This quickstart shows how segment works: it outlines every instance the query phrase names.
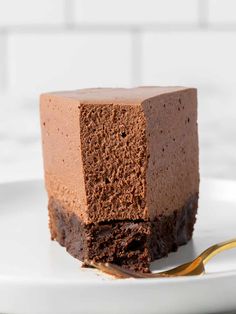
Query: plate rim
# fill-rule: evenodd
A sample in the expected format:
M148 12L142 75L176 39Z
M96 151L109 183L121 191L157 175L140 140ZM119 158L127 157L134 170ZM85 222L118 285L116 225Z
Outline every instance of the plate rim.
M56 285L80 286L84 286L85 284L89 286L100 285L112 286L113 285L124 285L137 284L141 285L146 284L150 285L150 283L153 284L159 283L162 284L166 284L182 282L186 282L191 283L191 282L200 281L200 282L205 281L214 280L222 278L228 278L236 277L236 270L230 270L228 271L223 271L212 273L207 273L203 275L185 276L180 277L164 278L129 278L125 279L113 278L111 276L102 274L96 271L96 274L102 277L103 280L96 281L98 280L94 279L87 281L83 279L79 281L77 280L73 280L55 279L51 279L41 278L37 277L37 280L28 277L18 276L8 276L0 275L0 283L6 283L10 284L19 283L26 282L24 283L31 284L37 282L41 285L49 286Z

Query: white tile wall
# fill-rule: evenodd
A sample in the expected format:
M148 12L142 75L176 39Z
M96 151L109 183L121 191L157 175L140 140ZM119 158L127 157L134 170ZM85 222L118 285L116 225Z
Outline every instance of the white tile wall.
M198 4L197 0L118 0L120 1L113 0L79 0L75 2L75 17L77 23L108 24L112 24L116 23L121 24L125 23L128 24L136 24L140 25L154 23L196 23L198 20Z
M48 90L69 89L93 86L125 86L145 84L176 84L197 86L199 90L199 121L201 153L201 174L236 179L236 108L235 81L236 65L235 61L236 49L236 0L230 0L65 0L0 0L0 181L5 180L37 177L42 175L42 167L38 107L38 94Z
M34 95L36 96L43 91L83 88L91 86L105 86L110 85L114 86L125 85L130 85L131 81L130 62L131 64L131 46L130 35L117 33L113 34L95 33L73 33L59 32L61 33L45 34L17 34L9 36L9 44L8 49L9 55L9 89L26 96Z
M209 0L209 22L213 24L219 24L217 23L225 24L229 24L236 23L236 1L234 0Z
M231 97L234 90L235 84L236 62L235 63L236 47L236 32L227 33L222 31L196 31L194 32L164 32L160 33L152 32L143 34L143 48L142 50L143 56L142 70L144 83L163 84L185 84L198 85L201 90L211 92L214 90L215 97L220 103L223 99L230 104L234 104L235 100Z
M42 177L43 173L42 168L42 159L40 137L38 101L30 101L15 93L16 96L8 95L1 95L0 98L0 181L13 180L18 180L24 178L35 178Z
M4 88L6 83L5 79L6 79L6 44L6 38L5 34L0 32L0 92L3 91Z
M64 23L65 19L64 9L66 0L18 0L0 0L0 26L5 27L10 26L31 25L40 24L38 25L47 24L52 24Z
M0 70L1 68L0 73L0 93L3 88L5 75L5 68L6 64L5 53L5 48L6 48L5 44L5 40L4 36L0 33Z

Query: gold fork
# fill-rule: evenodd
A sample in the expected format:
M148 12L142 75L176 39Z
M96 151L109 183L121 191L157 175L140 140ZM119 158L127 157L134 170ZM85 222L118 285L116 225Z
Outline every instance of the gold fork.
M131 270L126 269L117 265L109 263L104 263L89 261L85 261L85 264L96 268L106 273L119 278L159 278L166 277L187 276L200 275L205 273L205 266L208 261L217 254L224 251L229 249L236 248L236 238L213 245L207 249L196 258L192 261L179 266L169 270L157 273L147 273L135 272Z

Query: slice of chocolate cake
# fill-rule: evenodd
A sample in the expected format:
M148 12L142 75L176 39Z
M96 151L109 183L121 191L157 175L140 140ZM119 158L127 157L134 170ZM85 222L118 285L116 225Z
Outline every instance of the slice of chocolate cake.
M197 116L197 96L196 89L179 87L141 87L130 89L113 89L107 88L48 93L41 96L41 120L46 187L49 199L49 224L52 238L58 241L72 255L81 260L90 260L115 263L138 271L148 271L150 262L166 255L191 239L197 210L199 186Z

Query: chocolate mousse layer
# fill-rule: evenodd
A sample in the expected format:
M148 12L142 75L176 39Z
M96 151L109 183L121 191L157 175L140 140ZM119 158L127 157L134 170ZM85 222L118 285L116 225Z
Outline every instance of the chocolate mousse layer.
M57 92L41 95L41 120L46 187L49 197L53 197L61 202L68 210L73 212L85 223L90 223L114 220L124 220L141 219L145 221L153 220L161 214L170 214L175 210L182 207L190 196L198 192L199 186L198 156L197 109L197 95L195 89L179 87L142 87L130 89L88 89L69 92Z
M49 202L49 212L51 224L52 238L58 241L74 257L82 261L87 260L99 262L108 262L123 266L136 271L148 272L150 263L155 260L168 255L169 252L176 251L179 246L185 244L191 239L197 210L198 199L198 195L193 195L184 206L184 207L167 216L161 216L152 222L140 221L112 221L85 225L74 213L69 213L63 208L59 202L51 198Z

